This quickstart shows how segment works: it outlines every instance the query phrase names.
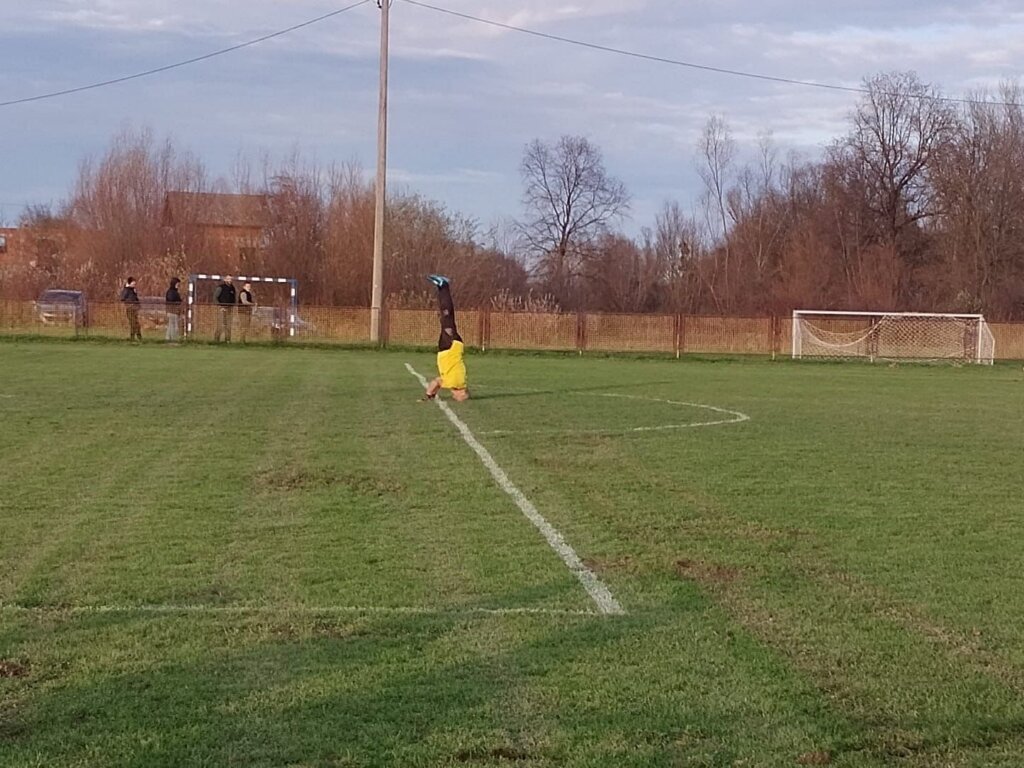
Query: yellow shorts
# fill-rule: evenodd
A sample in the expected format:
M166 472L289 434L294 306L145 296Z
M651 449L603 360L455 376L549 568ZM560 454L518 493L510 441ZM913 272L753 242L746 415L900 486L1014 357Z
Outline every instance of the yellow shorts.
M464 344L459 341L453 341L451 349L437 352L437 362L439 374L442 381L442 387L448 389L465 389L467 385L467 375L464 360Z

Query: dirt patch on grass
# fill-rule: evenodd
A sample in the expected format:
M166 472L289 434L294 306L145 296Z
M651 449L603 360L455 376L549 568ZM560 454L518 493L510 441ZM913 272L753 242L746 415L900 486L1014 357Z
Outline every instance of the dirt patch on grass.
M582 561L585 566L592 571L599 574L609 572L625 572L629 573L635 571L635 564L633 558L629 555L616 558L584 558Z
M289 491L328 487L337 484L337 478L326 471L295 467L288 467L258 474L255 478L255 483L258 488L274 491Z
M9 659L0 659L0 678L19 678L27 676L30 671L30 665L26 662Z
M734 583L742 575L739 568L699 560L681 559L675 562L675 571L680 577L706 585L717 586Z
M497 760L517 762L530 760L534 757L524 750L507 746L500 746L492 748L480 748L461 750L455 754L455 759L459 762L465 763Z

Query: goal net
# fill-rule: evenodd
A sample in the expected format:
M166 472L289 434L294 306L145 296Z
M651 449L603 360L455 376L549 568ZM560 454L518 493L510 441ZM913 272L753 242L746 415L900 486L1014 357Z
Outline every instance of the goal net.
M995 341L990 328L982 315L892 312L852 312L797 310L793 312L792 355L795 359L806 358L930 361L957 361L992 365L995 353Z

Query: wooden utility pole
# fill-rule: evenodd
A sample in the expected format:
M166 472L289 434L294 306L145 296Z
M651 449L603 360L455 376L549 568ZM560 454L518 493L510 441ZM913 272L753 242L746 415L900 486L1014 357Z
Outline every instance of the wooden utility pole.
M370 339L372 343L381 343L381 323L383 282L383 256L386 208L388 74L389 14L391 0L377 0L381 11L380 82L378 125L378 146L376 184L376 200L372 283Z

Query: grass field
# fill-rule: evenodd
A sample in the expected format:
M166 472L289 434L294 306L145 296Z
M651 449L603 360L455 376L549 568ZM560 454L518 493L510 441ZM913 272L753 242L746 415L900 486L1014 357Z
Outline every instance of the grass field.
M622 606L625 615L605 615L438 406L416 402L420 386L404 366L431 373L431 354L2 342L0 365L0 766L1018 766L1024 763L1024 579L1021 567L1024 377L1018 367L958 368L475 356L468 360L475 400L450 406L493 459Z

